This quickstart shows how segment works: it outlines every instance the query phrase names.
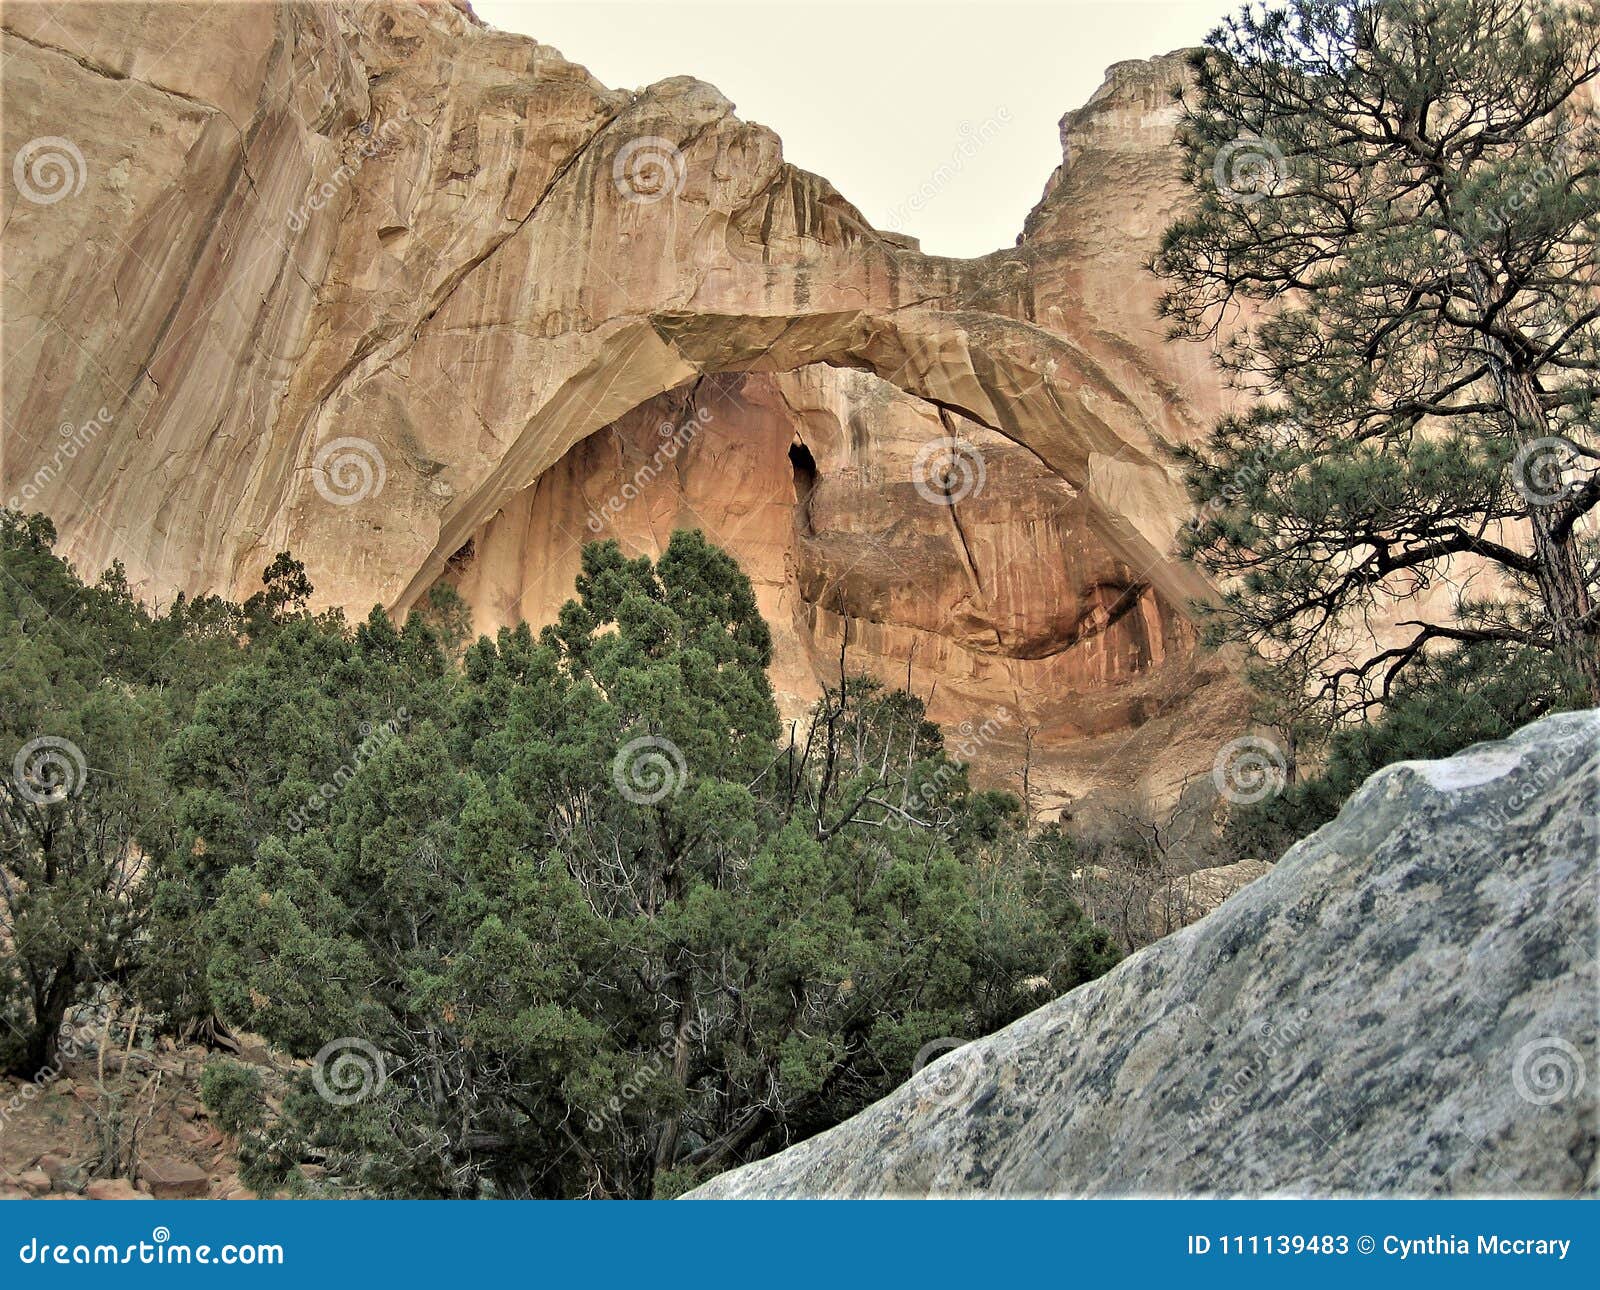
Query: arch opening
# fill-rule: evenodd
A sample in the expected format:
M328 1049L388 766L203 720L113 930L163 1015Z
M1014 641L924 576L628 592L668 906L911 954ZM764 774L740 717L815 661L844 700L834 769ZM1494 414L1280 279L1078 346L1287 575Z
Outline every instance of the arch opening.
M1202 574L1174 553L1169 517L1186 512L1187 499L1180 477L1164 461L1164 449L1143 416L1087 356L1070 343L1037 327L989 315L914 309L885 314L864 312L794 315L657 314L613 328L535 410L497 464L444 514L433 551L398 598L394 608L409 609L474 530L554 464L575 444L641 405L696 378L739 373L779 373L814 366L863 371L937 409L1017 443L1083 496L1089 524L1132 570L1135 578L1149 581L1182 614L1212 591Z

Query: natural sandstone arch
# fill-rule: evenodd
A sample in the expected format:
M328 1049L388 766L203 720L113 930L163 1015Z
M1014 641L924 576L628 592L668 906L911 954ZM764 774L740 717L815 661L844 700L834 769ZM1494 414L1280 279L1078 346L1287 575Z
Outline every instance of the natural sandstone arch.
M917 409L853 459L894 465L858 492L863 525L902 507L895 535L909 546L956 516L913 512L912 460L925 438L972 434L1002 467L971 518L993 530L991 561L1026 547L1064 570L1091 548L1108 557L1084 576L1143 583L1174 617L1207 587L1169 552L1189 507L1164 447L1195 442L1226 403L1206 349L1165 340L1142 263L1186 189L1171 140L1181 56L1118 66L1090 104L1062 121L1063 159L1015 244L969 261L922 254L913 237L878 231L827 181L785 162L780 141L708 85L678 76L637 91L612 90L547 45L485 28L457 7L336 2L326 6L117 6L114 26L130 53L117 67L105 62L106 13L62 13L42 33L29 5L4 10L9 122L20 138L71 134L89 163L84 191L49 208L20 203L5 227L7 344L26 358L7 369L3 488L56 519L63 552L89 573L118 558L139 595L252 594L271 557L286 548L307 563L318 609L408 608L482 524L509 517L586 437L699 374L746 374L757 383L871 383ZM1214 732L1238 725L1189 641L1131 680L1107 633L1092 638L1108 660L1097 688L1039 671L1030 651L1077 637L1078 606L1048 577L1006 594L972 590L1005 606L1008 623L961 609L973 631L1009 632L992 653L900 620L879 627L884 659L922 630L947 696L967 677L979 711L1013 676L1059 710L1033 746L1060 750L1062 799L1103 783L1174 782L1211 764ZM662 143L682 182L661 195L628 192L617 161L637 138ZM350 496L318 472L340 442L369 455L376 482ZM1017 465L1031 454L1067 496L1072 525L1038 518L1057 495ZM951 552L951 598L963 597L977 565L962 533ZM204 57L166 58L174 22L192 26ZM60 426L92 428L92 450L63 454ZM886 556L866 592L881 592L906 570ZM807 409L823 419L849 399L821 393ZM808 604L797 567L784 588ZM940 575L935 551L919 586Z
M1085 495L1098 534L1172 604L1183 609L1210 590L1202 574L1173 555L1170 517L1186 507L1184 491L1162 460L1163 450L1130 402L1072 342L1027 324L987 314L910 309L894 311L853 311L784 316L665 312L621 323L609 332L590 361L558 384L483 480L444 511L434 548L394 604L402 612L417 601L476 529L580 441L645 402L699 375L739 371L779 372L816 364L865 370L927 402L958 413L1021 444Z

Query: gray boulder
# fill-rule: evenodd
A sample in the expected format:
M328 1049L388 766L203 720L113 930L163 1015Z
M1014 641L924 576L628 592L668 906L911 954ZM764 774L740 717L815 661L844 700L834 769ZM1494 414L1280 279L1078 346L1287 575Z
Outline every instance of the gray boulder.
M1295 846L1274 869L1196 924L1139 952L1108 973L992 1035L941 1056L891 1095L840 1126L775 1156L716 1178L691 1196L742 1197L1270 1195L1274 1196L1593 1195L1597 1187L1600 997L1596 960L1600 871L1600 712L1548 717L1503 742L1479 745L1445 761L1396 764L1370 778L1332 823Z

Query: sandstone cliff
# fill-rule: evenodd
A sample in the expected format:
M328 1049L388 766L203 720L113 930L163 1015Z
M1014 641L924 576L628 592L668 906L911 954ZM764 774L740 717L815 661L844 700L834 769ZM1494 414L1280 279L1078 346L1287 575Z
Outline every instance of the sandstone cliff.
M142 594L250 593L272 553L288 547L305 560L321 601L361 614L374 600L403 611L440 580L461 586L481 628L547 616L568 592L582 541L605 535L652 554L676 525L702 526L750 568L779 644L774 680L791 715L848 659L929 696L936 719L987 731L976 761L1014 787L1026 744L1034 748L1035 805L1047 810L1100 787L1173 794L1239 725L1243 705L1226 669L1196 656L1188 602L1207 588L1171 551L1187 507L1167 447L1195 436L1223 399L1204 348L1163 341L1141 261L1182 196L1170 141L1180 58L1117 65L1089 105L1062 121L1063 160L1016 246L969 262L922 256L907 239L877 232L824 180L785 164L779 140L707 85L682 76L633 92L609 89L547 45L489 29L452 4L19 4L4 7L5 153L15 160L4 225L5 447L0 496L54 516L68 554L87 571L119 558Z
M1593 1195L1600 1186L1600 986L1595 957L1600 846L1600 711L1547 718L1501 743L1480 745L1445 761L1396 764L1373 776L1335 819L1209 916L997 1034L939 1057L894 1094L842 1125L788 1151L718 1178L695 1194L704 1197L943 1195Z

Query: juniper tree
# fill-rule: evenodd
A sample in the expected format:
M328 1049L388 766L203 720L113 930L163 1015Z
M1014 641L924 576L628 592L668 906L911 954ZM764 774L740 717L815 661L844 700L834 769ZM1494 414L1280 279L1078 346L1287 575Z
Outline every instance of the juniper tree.
M274 1110L245 1074L220 1068L209 1079L219 1113L242 1138L253 1186L294 1186L304 1160L326 1164L329 1188L392 1195L658 1196L834 1124L905 1079L930 1040L973 1038L1113 963L1110 941L1068 900L1058 864L1028 865L1015 803L972 792L916 700L855 681L827 694L807 736L784 740L766 673L772 646L747 577L698 534L676 533L660 560L626 559L614 543L586 548L576 596L538 636L523 625L468 648L449 709L386 742L302 830L268 835L223 874L207 929L209 993L222 1015L315 1062ZM351 674L352 704L378 675Z
M1153 268L1168 281L1162 308L1177 336L1220 337L1224 369L1258 400L1222 422L1189 457L1189 483L1201 510L1184 541L1224 584L1212 631L1298 667L1336 714L1367 709L1431 649L1491 642L1538 653L1600 703L1600 620L1593 510L1600 498L1595 392L1600 379L1599 169L1594 91L1600 74L1600 11L1591 0L1299 0L1285 7L1240 11L1195 52L1180 137L1197 204L1167 232ZM1405 606L1402 636L1381 648L1367 643L1366 618L1438 587L1450 594Z
M227 676L201 694L188 718L170 731L158 761L168 782L178 831L173 844L152 857L152 932L137 981L143 1003L178 1026L201 1022L214 1031L205 967L212 949L207 917L232 870L257 863L264 844L276 837L293 837L326 818L332 798L344 789L359 767L409 725L440 716L454 687L444 635L416 612L398 629L380 607L352 630L337 611L312 616L305 608L312 588L301 563L284 551L263 574L264 589L234 609L246 642Z
M155 614L137 602L119 565L88 585L51 549L56 537L48 518L0 509L0 955L0 1071L29 1076L54 1066L63 1019L100 988L126 986L137 973L149 909L151 855L169 848L177 827L159 770L161 743L205 681L223 674L236 656L237 608L209 599L183 601Z

